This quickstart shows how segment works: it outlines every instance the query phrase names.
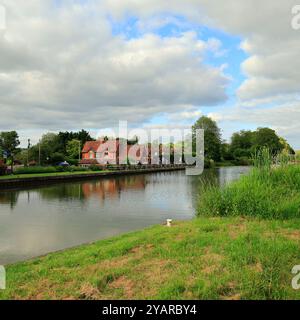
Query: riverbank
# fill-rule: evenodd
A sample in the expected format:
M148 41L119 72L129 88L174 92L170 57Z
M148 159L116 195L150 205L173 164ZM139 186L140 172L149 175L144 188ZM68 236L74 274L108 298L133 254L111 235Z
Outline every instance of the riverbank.
M120 169L116 170L106 170L99 172L92 171L78 172L63 172L51 173L29 174L22 174L18 175L4 176L0 177L0 190L2 190L20 187L35 185L40 185L52 183L65 182L75 180L93 179L101 177L108 177L122 175L129 175L145 173L166 172L182 170L185 170L186 166L182 165L173 165L171 166L163 166L141 167L137 166L133 168L128 168L124 170Z
M198 211L200 217L188 222L176 222L171 228L161 225L107 240L52 254L30 261L7 266L7 290L0 292L0 299L226 299L300 299L300 291L294 290L291 283L294 276L291 271L294 266L300 264L300 227L299 210L300 188L300 166L285 165L281 167L253 169L250 174L221 189L212 187L202 193Z
M248 174L243 176L238 180L232 183L225 188L221 188L213 186L203 186L203 190L198 208L198 215L215 216L245 216L272 219L281 219L300 218L300 165L283 165L283 166L271 168L255 168Z
M173 227L157 226L115 238L48 255L28 262L7 266L7 290L0 292L0 299L300 299L300 291L293 290L291 286L291 270L294 265L300 264L300 220L273 221L248 218L230 217L232 218L198 218L188 222L176 222Z

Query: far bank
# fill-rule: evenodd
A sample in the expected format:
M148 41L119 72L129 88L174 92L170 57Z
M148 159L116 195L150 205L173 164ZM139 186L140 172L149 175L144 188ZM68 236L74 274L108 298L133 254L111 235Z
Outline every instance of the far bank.
M108 170L99 171L99 172L87 170L88 171L68 172L42 173L28 174L24 174L5 176L0 177L0 190L37 185L42 185L51 183L55 183L73 181L78 181L88 179L97 179L102 177L106 177L127 175L148 173L163 172L177 171L184 170L189 167L185 165L166 165L164 166L132 166L125 168L119 168Z

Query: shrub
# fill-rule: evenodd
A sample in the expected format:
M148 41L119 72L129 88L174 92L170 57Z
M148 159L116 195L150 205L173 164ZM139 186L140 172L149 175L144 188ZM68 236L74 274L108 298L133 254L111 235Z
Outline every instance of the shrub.
M238 166L248 166L254 163L253 162L251 159L244 157L240 157L242 158L238 158L234 160L232 160L232 164Z
M71 166L78 166L79 162L79 160L77 159L72 159L68 158L67 161Z
M83 167L72 166L68 167L68 170L71 172L82 172L87 171L90 169Z
M34 167L29 167L19 168L15 169L14 173L17 174L31 174L48 173L53 173L57 172L56 168L54 167L46 167L36 166Z
M102 167L101 167L97 165L92 165L88 168L92 171L102 171Z
M38 166L34 167L28 167L20 168L16 169L14 173L17 174L37 174L48 173L67 172L82 172L89 171L87 170L89 169L80 167L72 166L59 166L55 167L51 166L47 167L41 167Z

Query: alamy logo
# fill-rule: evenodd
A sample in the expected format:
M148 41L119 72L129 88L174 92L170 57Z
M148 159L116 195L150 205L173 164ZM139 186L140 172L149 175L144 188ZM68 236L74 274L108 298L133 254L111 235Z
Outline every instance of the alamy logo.
M292 13L293 17L291 23L292 28L295 30L300 30L300 5L295 5L292 9Z
M120 121L118 130L112 129L109 130L109 136L103 136L99 130L97 145L97 150L88 152L85 156L85 160L90 160L99 165L117 165L115 164L124 165L128 164L133 165L186 165L186 175L201 175L204 169L204 129L181 128L173 129L152 129L136 128L129 130L128 121ZM127 143L135 137L137 143L131 146Z
M6 288L6 271L4 266L0 266L0 290L5 290Z
M293 267L292 271L293 275L294 273L295 275L292 280L292 288L296 290L299 290L300 288L300 265L297 265Z
M6 10L4 6L0 4L0 31L3 30L7 29L6 28Z

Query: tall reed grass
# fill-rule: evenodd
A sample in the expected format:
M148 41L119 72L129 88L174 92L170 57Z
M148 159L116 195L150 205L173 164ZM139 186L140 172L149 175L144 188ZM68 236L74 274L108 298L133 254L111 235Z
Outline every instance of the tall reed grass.
M244 176L239 180L223 188L212 186L208 187L201 195L198 206L198 215L219 216L251 216L255 217L283 219L300 217L300 165L290 165L288 160L278 162L278 158L271 154L268 149L264 148L254 154L253 159L254 167L248 175Z

